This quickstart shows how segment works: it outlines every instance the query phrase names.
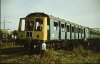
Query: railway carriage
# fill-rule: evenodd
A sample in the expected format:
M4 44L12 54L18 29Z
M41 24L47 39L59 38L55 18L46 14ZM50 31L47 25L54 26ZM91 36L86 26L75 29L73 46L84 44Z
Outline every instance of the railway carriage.
M78 42L82 41L81 42L84 40L85 41L86 39L86 41L91 39L93 38L100 39L100 32L98 31L94 31L87 27L86 27L70 22L63 19L58 18L51 15L48 15L44 13L40 12L34 12L36 13L31 13L25 17L24 18L20 18L18 30L16 43L19 44L24 45L26 48L26 44L28 48L29 47L28 45L32 46L37 45L35 46L40 45L41 45L42 42L46 42L47 46L50 47L50 46L53 47L58 48L70 46L67 44L70 43L68 44Z

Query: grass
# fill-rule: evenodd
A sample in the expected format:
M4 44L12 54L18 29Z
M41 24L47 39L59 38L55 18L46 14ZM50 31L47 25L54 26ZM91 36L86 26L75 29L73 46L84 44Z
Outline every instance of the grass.
M60 50L56 51L52 50L48 50L46 51L46 55L43 57L42 58L40 54L30 54L32 55L28 54L28 51L26 51L21 47L18 46L18 47L14 45L8 45L10 46L4 45L3 48L1 46L0 51L0 56L1 60L0 58L0 63L4 63L19 64L60 64L73 63L71 64L76 63L78 64L83 63L87 63L85 64L90 63L96 64L94 63L100 63L100 53L97 53L90 50L86 50L81 46L80 46L77 48L75 48L71 51L66 51Z

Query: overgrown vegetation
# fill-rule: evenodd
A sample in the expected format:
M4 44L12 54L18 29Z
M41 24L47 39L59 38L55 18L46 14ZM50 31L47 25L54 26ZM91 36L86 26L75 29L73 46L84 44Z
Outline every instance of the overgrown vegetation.
M90 50L86 50L81 46L80 46L77 48L75 48L71 51L66 51L60 50L56 51L52 50L48 50L46 51L46 55L43 57L42 58L40 54L28 54L27 50L26 52L22 47L18 48L17 46L12 45L14 46L11 46L11 48L9 48L10 46L9 44L9 47L7 46L6 48L6 45L4 49L4 47L2 48L0 48L0 56L1 60L0 58L0 63L9 63L16 64L14 63L19 64L61 64L72 63L76 63L80 64L81 63L87 63L85 64L90 63L96 64L94 63L100 63L100 53L96 53ZM13 50L12 52L12 48L15 48ZM16 50L15 47L17 48ZM8 51L6 50L9 49ZM11 52L8 52L9 51Z

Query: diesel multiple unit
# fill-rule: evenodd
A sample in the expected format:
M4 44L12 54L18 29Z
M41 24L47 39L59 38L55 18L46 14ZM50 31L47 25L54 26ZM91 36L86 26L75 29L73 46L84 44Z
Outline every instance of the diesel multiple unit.
M33 48L35 44L36 46L42 44L40 43L44 42L48 45L46 46L55 46L56 48L60 46L57 45L64 46L66 47L68 45L65 43L69 43L71 42L75 43L76 42L80 42L85 41L90 42L98 40L100 40L100 31L94 30L88 27L83 26L73 23L69 21L67 21L63 19L58 18L51 15L46 14L41 12L34 12L36 13L31 13L25 17L24 18L20 18L18 30L17 35L17 39L16 43L19 44L30 47L27 45L33 46ZM22 26L23 25L25 26Z

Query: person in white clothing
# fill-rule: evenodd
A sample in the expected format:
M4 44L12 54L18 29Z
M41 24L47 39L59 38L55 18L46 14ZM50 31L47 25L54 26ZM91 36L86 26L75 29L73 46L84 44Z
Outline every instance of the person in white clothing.
M46 45L44 41L42 44L42 51L41 52L42 56L45 56L46 52Z
M42 43L42 50L46 50L46 44L44 43Z

